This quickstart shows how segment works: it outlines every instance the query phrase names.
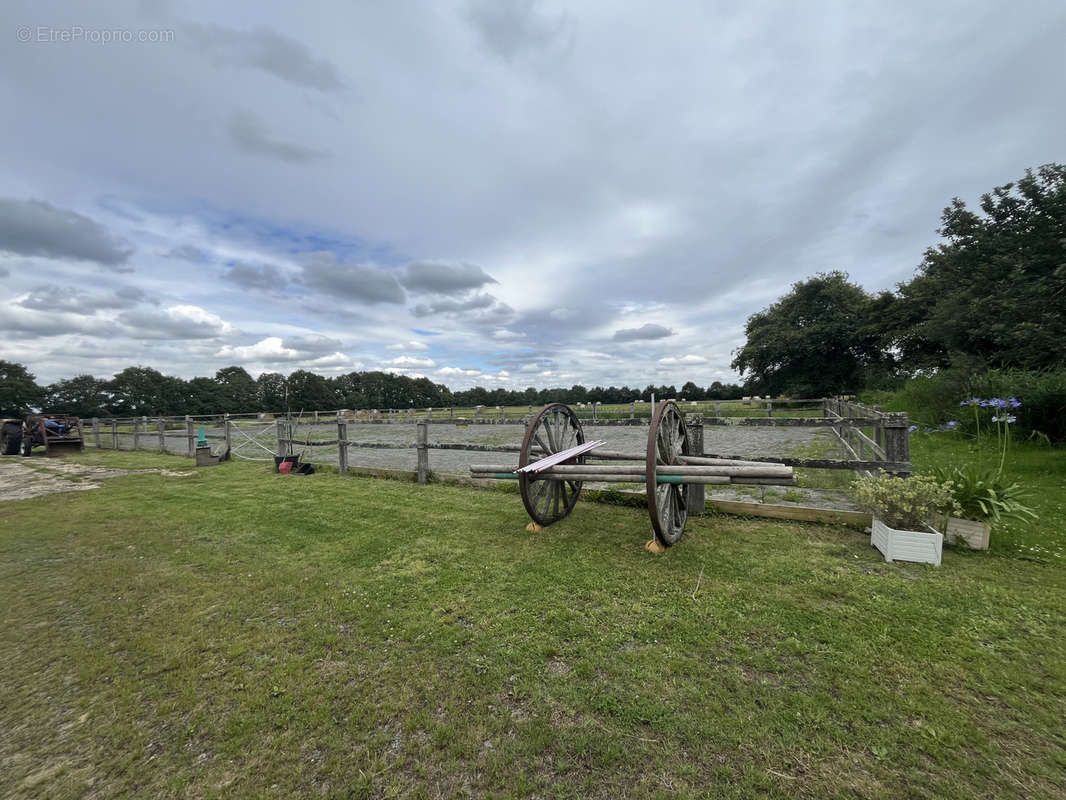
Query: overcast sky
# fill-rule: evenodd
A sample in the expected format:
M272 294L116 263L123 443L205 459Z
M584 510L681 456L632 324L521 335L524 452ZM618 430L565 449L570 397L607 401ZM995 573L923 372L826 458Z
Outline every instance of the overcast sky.
M4 2L0 52L0 358L26 363L42 382L89 372L102 378L134 363L189 378L237 363L253 373L307 369L330 375L363 368L426 376L455 388L732 381L731 352L743 342L743 322L807 276L838 268L872 291L909 278L936 236L940 212L955 195L968 201L1042 163L1066 160L1066 5L1062 2L580 2L346 2L337 4L180 2L22 3Z

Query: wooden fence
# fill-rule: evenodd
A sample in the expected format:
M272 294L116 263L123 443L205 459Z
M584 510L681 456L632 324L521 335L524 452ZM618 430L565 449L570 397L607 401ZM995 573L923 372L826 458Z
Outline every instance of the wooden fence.
M829 398L816 400L776 401L778 413L775 417L773 401L761 401L767 416L728 417L717 414L688 414L693 443L699 455L770 462L811 469L852 470L863 475L878 470L904 475L910 474L908 416L904 413L887 413L845 399ZM194 458L200 434L198 427L213 427L212 431L203 430L203 438L216 444L214 449L234 452L236 446L251 450L264 460L294 453L294 449L337 448L337 466L342 473L355 469L351 451L360 448L416 451L416 480L424 483L431 473L429 450L465 450L475 452L519 452L519 446L429 442L428 425L435 421L428 415L411 419L416 428L416 442L410 443L352 441L349 437L349 425L374 424L372 420L350 418L343 413L320 413L263 420L261 415L226 415L92 420L87 443L103 448L123 449L123 439L129 448L181 453ZM705 426L831 428L846 458L754 457L736 454L703 452L703 430ZM336 438L322 439L295 435L299 426L335 426ZM820 416L779 416L788 403L810 405ZM596 417L585 421L598 425L640 424L639 418ZM525 424L533 412L505 421L510 424ZM248 429L258 427L257 436L249 435Z
M309 452L318 463L329 451L322 448L336 448L336 466L340 472L393 477L425 483L432 479L431 450L448 450L478 452L520 453L519 445L429 442L429 424L451 421L462 426L462 418L434 419L429 411L420 418L392 416L387 422L409 421L415 425L415 442L375 442L350 439L350 425L377 424L381 420L334 412L264 419L262 415L214 415L205 417L93 419L85 443L108 449L141 449L195 456L201 433L215 452L229 451L241 459L272 461L277 456ZM814 401L757 401L765 415L733 417L722 414L711 405L707 413L687 413L694 454L712 457L778 463L793 467L820 470L850 470L862 475L880 471L910 475L908 416L904 413L886 413L843 398L827 398ZM843 458L755 457L744 454L706 452L704 445L704 428L716 426L814 428L829 428L844 454ZM689 511L699 513L708 505L727 513L867 526L870 516L846 510L716 499L706 500L703 485L690 486ZM371 467L354 456L359 449L415 451L415 470ZM632 407L633 417L600 415L593 409L583 409L596 416L581 420L598 426L648 424L636 415L640 407ZM494 424L524 424L533 416L531 411L525 415L493 420ZM781 416L800 404L809 416ZM301 437L297 432L304 426L321 426ZM316 449L323 455L315 459Z

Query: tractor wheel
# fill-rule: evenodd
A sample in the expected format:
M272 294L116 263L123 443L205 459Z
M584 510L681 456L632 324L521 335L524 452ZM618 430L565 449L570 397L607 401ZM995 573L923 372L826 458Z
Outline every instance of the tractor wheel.
M3 426L0 442L2 445L2 451L4 455L18 455L22 437L22 430L21 425L8 423Z

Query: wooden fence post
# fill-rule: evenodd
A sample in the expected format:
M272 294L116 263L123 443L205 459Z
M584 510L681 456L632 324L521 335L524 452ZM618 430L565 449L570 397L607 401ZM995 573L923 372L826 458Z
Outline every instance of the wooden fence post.
M347 430L347 422L338 419L337 425L338 441L338 465L340 474L345 474L348 470L348 453Z
M117 420L118 419L112 418L111 422L112 444L112 449L117 450L119 449L118 427Z
M194 424L190 416L186 414L185 419L186 427L187 449L188 456L195 458L195 435Z
M906 477L910 475L909 464L910 460L909 447L909 421L907 413L886 413L883 417L883 422L886 460L890 462L897 462L906 463L908 467L905 471L901 470L895 474Z
M229 417L230 416L228 413L224 415L225 453L227 458L229 458L232 450L232 423Z
M426 484L429 470L428 457L428 424L421 420L417 425L417 479L419 484Z
M158 429L159 449L160 453L166 453L165 430L165 423L164 419L161 415L158 419Z
M634 400L631 404L631 408L629 418L632 421L635 417L636 407L636 403Z
M450 421L454 421L454 410L455 412L454 405L453 407L449 407L449 419Z
M772 418L773 414L773 404L772 400L768 399L766 403L767 418Z
M100 423L98 418L94 417L92 420L92 426L95 444L95 446L99 449L101 445L100 442Z
M688 428L690 441L695 455L702 456L704 452L704 436L703 418L701 414L691 416ZM701 484L691 484L688 490L688 510L693 513L703 513L705 509L705 486Z
M286 450L285 419L277 419L276 423L277 455L280 457L286 455Z

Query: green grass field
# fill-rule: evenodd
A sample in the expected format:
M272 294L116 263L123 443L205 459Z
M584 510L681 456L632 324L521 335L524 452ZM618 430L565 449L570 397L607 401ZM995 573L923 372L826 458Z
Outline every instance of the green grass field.
M883 562L862 534L845 528L722 517L691 519L683 541L660 557L643 551L650 527L643 510L582 502L570 519L540 534L528 534L521 502L511 493L320 474L309 478L274 476L262 464L230 463L185 477L135 475L111 479L99 490L7 503L0 510L0 797L789 797L1066 797L1066 565L1063 561L1063 453L1033 448L1018 455L1043 517L1033 529L996 532L991 553L945 552L942 568ZM77 457L91 464L192 469L186 458L102 452ZM916 463L953 457L956 442L916 436Z

